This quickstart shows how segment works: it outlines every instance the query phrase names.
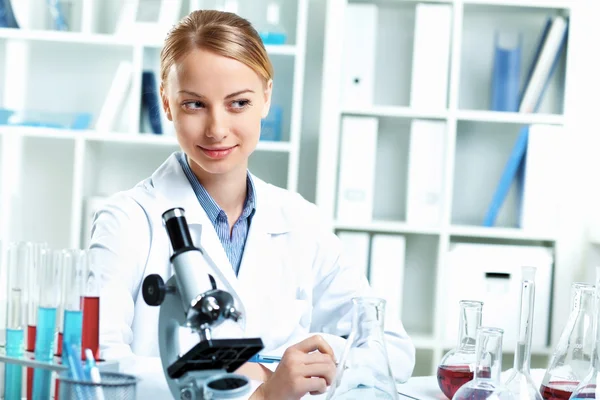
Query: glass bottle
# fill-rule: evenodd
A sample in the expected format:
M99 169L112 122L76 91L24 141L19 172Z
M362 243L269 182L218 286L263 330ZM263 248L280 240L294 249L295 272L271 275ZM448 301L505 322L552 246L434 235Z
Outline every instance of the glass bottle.
M511 373L505 383L508 388L515 394L517 399L530 400L543 400L537 386L533 382L530 371L532 330L534 313L535 289L535 279L536 267L522 267L521 304L519 318L519 324L517 342L514 358L514 365Z
M588 372L592 358L594 341L593 325L594 319L594 285L583 283L573 283L572 288L571 312L545 373L540 391L544 400L568 400L575 388Z
M280 7L279 0L275 1L270 1L267 6L267 10L266 23L258 32L265 45L282 45L286 43L287 37L287 33L280 21Z
M594 329L595 339L593 347L591 365L585 377L576 388L570 398L571 400L590 399L600 399L600 376L598 372L600 368L600 283L600 265L596 269L596 280L594 302L595 319L594 320Z
M399 398L389 362L384 336L385 300L371 297L363 298L353 298L354 308L352 322L352 329L345 348L339 363L335 380L330 387L327 397L328 400L337 399L382 399L399 400Z
M480 327L478 330L476 344L476 361L474 378L459 388L454 395L452 400L516 400L515 396L500 380L502 365L502 343L504 331L500 328L488 327Z
M476 346L477 330L481 327L483 302L479 301L461 300L459 303L460 314L459 315L459 330L457 347L446 353L439 364L437 374L438 384L445 396L451 399L459 388L474 377L473 373L476 359Z

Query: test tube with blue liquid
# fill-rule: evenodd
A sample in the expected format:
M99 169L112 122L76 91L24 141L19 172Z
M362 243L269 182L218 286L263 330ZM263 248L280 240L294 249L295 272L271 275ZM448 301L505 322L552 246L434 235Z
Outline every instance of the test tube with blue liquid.
M81 354L82 338L83 316L82 304L81 299L85 292L85 287L87 279L87 265L82 251L74 250L72 254L72 261L65 270L65 287L69 289L63 291L64 322L63 335L62 364L68 365L65 348L68 346L75 347L78 353Z
M42 250L48 248L47 243L32 243L32 254L28 264L25 269L27 286L26 295L26 305L27 310L26 317L27 328L26 337L26 351L33 353L35 350L37 315L39 304L39 295L40 289L38 281L39 277L38 273L42 258ZM27 400L33 400L33 388L34 368L27 368Z
M62 252L44 248L41 252L41 262L39 266L38 277L40 289L39 294L39 303L35 347L35 357L36 361L51 363L53 360L55 345L56 315L60 300L61 288L61 264ZM50 400L51 396L51 385L52 371L37 368L34 372L33 389L33 399L38 400Z
M25 276L25 268L29 263L32 251L31 244L20 242L11 244L8 250L8 300L6 339L6 356L14 358L22 358L24 353L24 331L25 291L26 287ZM8 364L5 365L5 373L4 380L5 382L4 393L4 399L21 399L22 395L22 365Z

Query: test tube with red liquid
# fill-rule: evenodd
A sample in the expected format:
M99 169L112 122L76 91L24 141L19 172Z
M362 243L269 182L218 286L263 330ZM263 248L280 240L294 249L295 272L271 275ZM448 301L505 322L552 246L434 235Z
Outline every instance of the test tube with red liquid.
M96 361L100 361L99 331L100 297L99 283L94 261L93 253L88 250L82 250L79 255L86 266L87 276L87 282L85 290L81 298L81 308L83 312L82 347L82 359L85 359L84 351L89 348L92 352Z

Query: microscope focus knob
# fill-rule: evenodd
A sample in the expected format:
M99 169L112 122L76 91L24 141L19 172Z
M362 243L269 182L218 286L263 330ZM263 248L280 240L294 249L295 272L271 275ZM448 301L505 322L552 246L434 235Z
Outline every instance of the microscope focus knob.
M147 276L144 280L142 289L143 297L146 303L151 306L157 306L161 305L164 300L166 293L169 291L163 279L160 275L156 274L152 274Z

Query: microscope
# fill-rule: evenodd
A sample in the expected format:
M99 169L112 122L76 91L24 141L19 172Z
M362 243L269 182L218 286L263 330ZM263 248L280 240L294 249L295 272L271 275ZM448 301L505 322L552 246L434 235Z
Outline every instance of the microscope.
M211 330L229 320L237 323L243 317L236 307L233 296L228 292L218 288L215 280L209 271L217 269L214 263L202 247L193 243L183 208L172 208L163 213L162 218L172 246L173 251L170 261L173 265L174 273L165 283L161 276L156 274L150 275L144 279L142 291L145 302L151 306L159 306L159 348L163 369L171 392L175 399L190 400L205 400L215 398L233 398L249 393L250 383L246 377L232 373L264 348L262 339L255 338L213 339ZM182 355L178 336L181 326L199 335L199 342Z

